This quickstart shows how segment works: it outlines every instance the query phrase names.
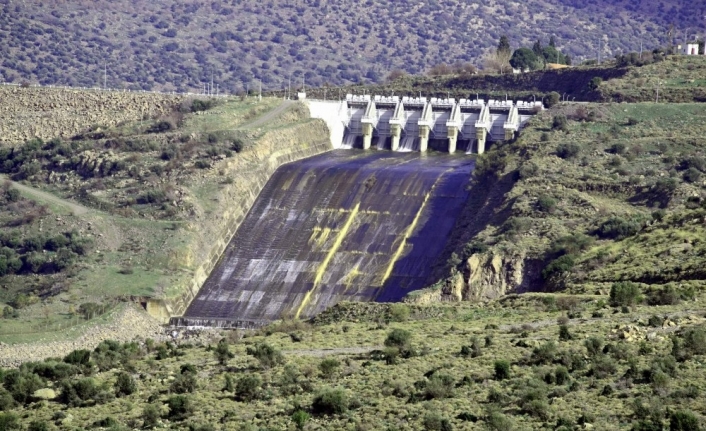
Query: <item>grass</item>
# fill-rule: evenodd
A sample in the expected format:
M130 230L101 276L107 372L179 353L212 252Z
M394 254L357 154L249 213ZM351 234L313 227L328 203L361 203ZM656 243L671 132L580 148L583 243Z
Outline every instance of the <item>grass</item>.
M97 372L94 379L111 387L119 370L127 368L138 377L136 394L84 407L65 407L55 401L36 403L15 411L22 416L31 411L31 419L49 421L60 410L73 417L72 426L84 427L109 415L128 428L140 427L142 410L148 403L159 407L164 426L182 428L208 423L217 429L263 429L294 429L289 417L299 408L313 415L306 429L422 429L425 416L435 413L448 420L455 429L487 429L492 410L501 413L512 420L515 429L554 429L560 419L576 425L582 415L597 429L611 430L628 429L637 419L632 406L635 400L659 400L659 404L670 409L691 410L702 415L703 393L684 397L678 395L691 385L702 386L706 382L700 370L701 354L679 363L675 376L662 389L638 377L623 377L631 366L639 371L649 369L654 360L670 354L669 331L647 326L647 318L654 314L669 315L681 328L702 327L704 318L696 311L696 321L684 318L699 309L695 302L663 307L636 306L628 315L600 304L599 297L578 296L568 323L571 340L559 341L557 319L567 312L556 307L566 295L518 295L480 306L470 304L413 306L410 321L385 323L377 304L344 304L351 318L337 319L335 309L321 317L319 323L312 325L290 323L246 334L243 340L227 342L234 357L221 367L209 347L184 343L173 351L178 355L159 360L144 348L116 370ZM170 395L170 385L182 365L193 364L198 371L197 391L188 395L197 409L184 421L167 420L165 403ZM411 332L414 355L389 365L375 357L388 334L397 327ZM310 409L314 398L322 389L340 387L353 403L344 413L320 416ZM264 383L253 401L239 401L232 392L223 392L226 374L235 380L256 373ZM246 351L263 342L284 353L286 363L265 369ZM560 352L577 352L585 367L569 367L569 379L560 384L544 381L560 364ZM453 385L444 392L448 398L425 398L423 387L433 374L448 375ZM603 345L608 344L627 352L627 356L608 353L591 360L582 344L590 337L598 337ZM535 387L546 412L541 415L528 413L519 408L530 387ZM650 353L638 353L643 341L626 341L615 328L624 328L635 325L641 334L655 333L644 342L652 349ZM557 349L546 364L530 365L534 349L553 341ZM493 378L495 363L499 358L511 363L509 379L498 381ZM480 340L480 357L460 356L461 345L470 345L473 336ZM598 378L590 372L598 360L615 364L616 370ZM335 358L341 364L325 376L318 367L325 358ZM296 376L293 392L283 385L285 371ZM327 349L357 347L361 353L335 353ZM603 318L591 318L596 311L604 314Z

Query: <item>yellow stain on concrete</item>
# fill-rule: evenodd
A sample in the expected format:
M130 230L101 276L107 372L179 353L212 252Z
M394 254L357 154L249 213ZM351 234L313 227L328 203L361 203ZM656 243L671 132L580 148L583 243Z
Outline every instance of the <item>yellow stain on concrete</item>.
M299 318L301 313L311 299L311 295L316 289L320 283L327 268L336 253L340 247L344 239L352 226L353 222L359 211L360 203L358 203L348 215L348 217L342 228L338 232L334 241L326 256L317 269L312 289L307 292L296 312L295 318Z
M329 237L332 231L330 227L319 228L321 227L315 227L312 231L311 236L309 240L309 244L315 244L319 248L323 247L323 246Z
M385 282L390 276L393 270L395 263L398 261L402 254L406 245L407 241L414 232L421 216L428 202L430 196L443 176L443 174L441 174L426 194L423 201L418 210L414 218L403 234L401 240L397 249L393 255L384 274L378 286L383 286Z

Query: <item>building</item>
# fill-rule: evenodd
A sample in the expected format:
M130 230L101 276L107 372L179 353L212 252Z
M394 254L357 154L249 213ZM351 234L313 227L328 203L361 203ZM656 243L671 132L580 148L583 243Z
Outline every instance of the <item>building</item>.
M688 43L684 45L679 45L679 52L684 55L699 55L699 44L696 42L691 42L693 43Z

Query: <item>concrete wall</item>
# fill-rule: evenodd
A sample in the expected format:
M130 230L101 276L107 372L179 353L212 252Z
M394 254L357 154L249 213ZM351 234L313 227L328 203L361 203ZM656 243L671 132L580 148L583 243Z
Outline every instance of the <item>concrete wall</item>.
M315 118L323 120L329 131L330 142L333 149L340 147L343 141L345 129L344 122L347 119L341 115L341 111L342 103L345 104L345 102L328 101L305 101L306 105L308 106L311 118Z
M287 127L278 127L264 134L251 146L234 158L224 160L220 165L213 167L217 171L223 171L223 176L233 178L233 184L224 187L217 197L217 208L208 215L206 220L195 223L191 227L195 232L194 241L186 246L187 250L183 262L193 269L193 275L171 287L170 292L165 298L156 298L148 301L147 310L151 315L166 323L171 317L181 316L200 289L215 266L260 192L276 169L284 164L331 150L329 130L322 120L307 120Z

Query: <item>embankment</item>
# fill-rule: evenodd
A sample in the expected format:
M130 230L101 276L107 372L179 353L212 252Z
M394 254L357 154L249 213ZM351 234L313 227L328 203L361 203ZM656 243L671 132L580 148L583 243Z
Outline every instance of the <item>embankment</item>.
M182 315L208 277L263 188L275 170L284 164L323 153L331 149L328 130L323 121L309 119L300 106L289 111L281 121L268 125L269 129L258 130L259 134L254 143L234 158L224 160L212 168L213 176L203 180L218 184L219 189L211 199L212 209L193 220L186 228L192 230L191 241L174 260L178 265L189 270L190 276L181 279L170 287L164 297L147 300L147 311L165 323L170 317ZM228 183L222 182L229 177Z

